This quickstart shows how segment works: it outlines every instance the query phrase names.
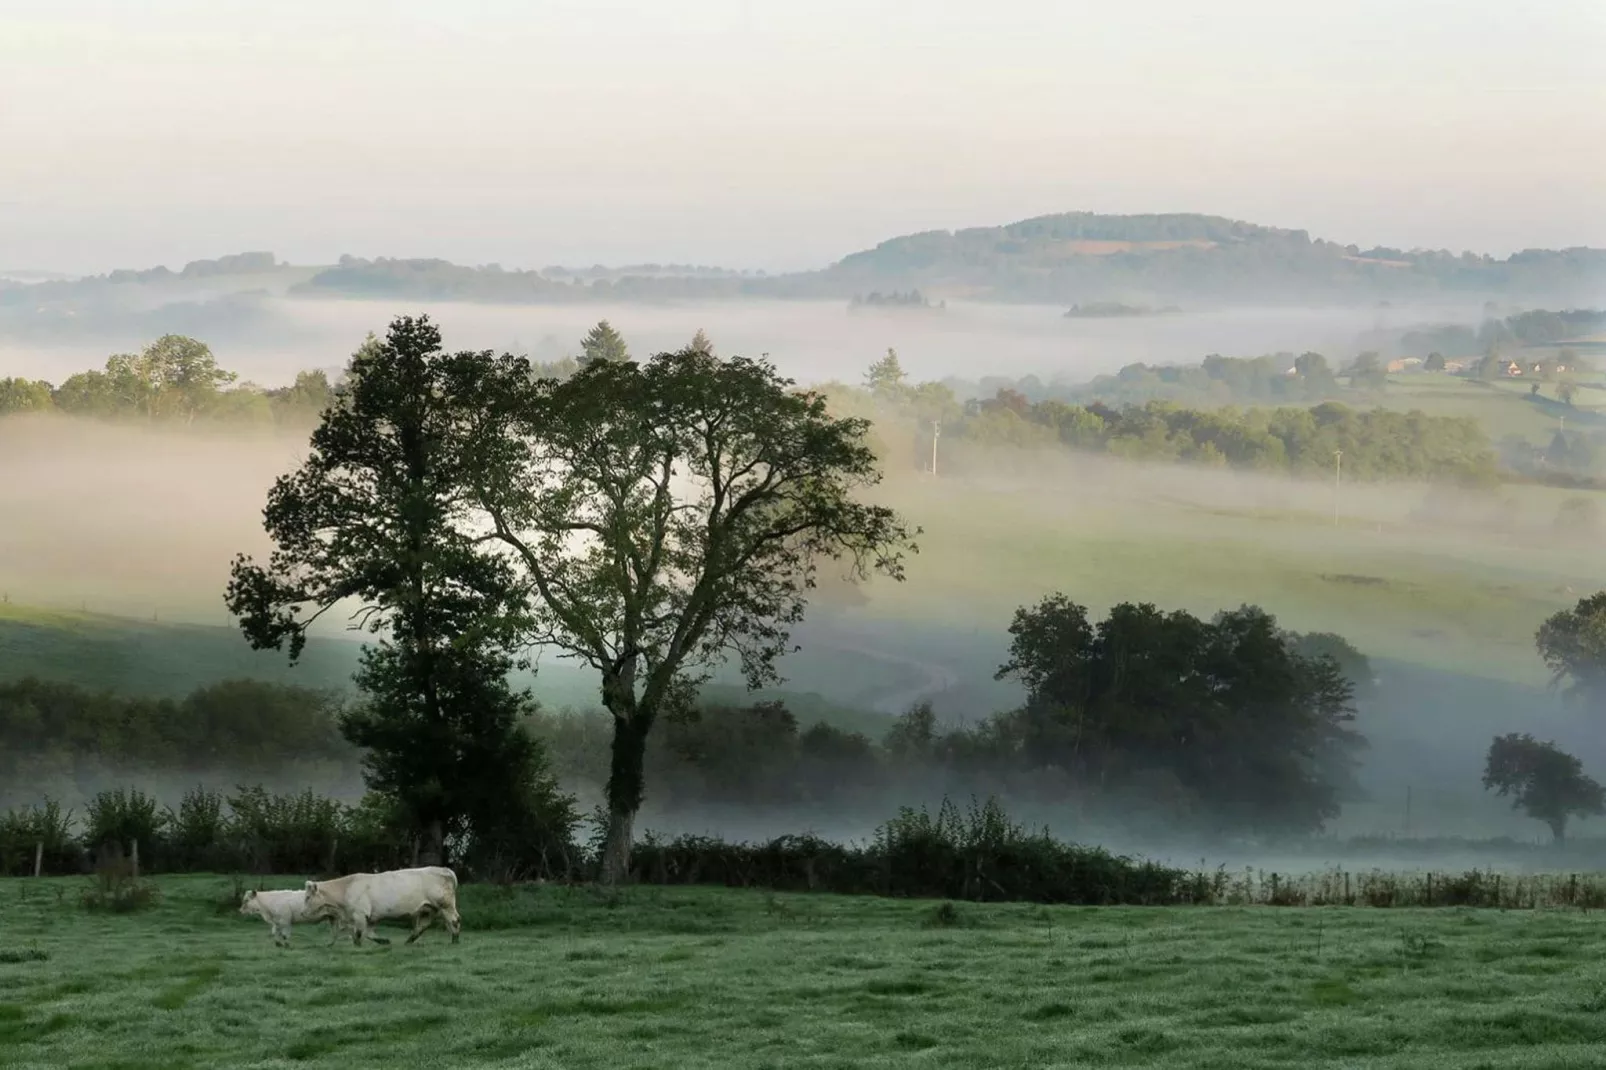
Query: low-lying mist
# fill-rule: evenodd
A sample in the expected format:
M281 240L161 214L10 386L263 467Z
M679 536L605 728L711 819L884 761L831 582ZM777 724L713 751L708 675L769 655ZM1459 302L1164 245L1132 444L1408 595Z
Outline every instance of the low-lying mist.
M858 609L822 602L796 635L805 652L785 666L788 690L859 700L887 715L929 696L946 724L971 723L1018 700L1018 691L990 679L1003 656L1010 610L1061 589L1100 616L1114 600L1148 601L1205 615L1256 600L1297 630L1336 630L1371 658L1379 684L1358 725L1373 741L1360 777L1373 798L1346 806L1334 833L1542 837L1543 829L1483 792L1478 782L1483 751L1495 732L1532 730L1571 749L1599 776L1606 754L1598 733L1540 686L1431 667L1399 648L1400 620L1380 618L1367 599L1380 590L1400 589L1399 615L1422 618L1418 647L1457 656L1455 646L1483 628L1510 629L1517 655L1534 661L1530 635L1544 615L1606 584L1595 549L1550 538L1559 492L1530 486L1475 493L1411 484L1356 483L1129 462L1096 455L975 449L944 439L944 475L936 480L893 458L879 494L926 529L904 585L873 581ZM304 456L304 434L117 426L56 417L0 419L0 591L14 603L218 624L228 623L221 598L233 554L268 552L259 517L269 484ZM754 839L807 829L835 838L863 837L891 814L880 806L830 817L724 808L655 812L650 800L643 827ZM1021 798L1004 799L1028 824L1049 824L1059 835L1195 862L1150 833L1078 823ZM1466 620L1473 589L1533 619ZM845 683L842 658L850 655L859 674L887 670L883 682ZM1251 858L1253 848L1215 845L1214 862ZM326 790L349 797L361 792L355 776ZM535 684L558 679L550 661ZM208 779L226 786L234 772L223 770ZM1407 789L1413 793L1415 813L1403 813Z
M1236 356L1317 350L1337 362L1353 355L1373 331L1420 322L1476 323L1482 313L1473 304L1386 309L1352 308L1189 310L1165 316L1104 319L1067 319L1061 306L951 303L943 311L848 311L846 302L758 301L688 304L605 304L521 306L452 302L370 301L274 298L253 305L254 315L199 322L177 315L169 322L148 314L124 327L25 340L0 336L0 373L58 381L88 367L100 367L111 352L134 352L165 331L194 335L211 346L221 364L266 387L285 385L300 369L339 369L370 330L379 335L396 315L427 313L440 326L448 349L525 350L546 359L578 352L580 337L604 317L623 333L635 356L681 348L702 328L722 354L756 357L766 353L783 373L805 383L837 379L856 383L868 365L894 347L911 374L921 379L1007 375L1083 381L1131 363L1192 363L1211 353Z

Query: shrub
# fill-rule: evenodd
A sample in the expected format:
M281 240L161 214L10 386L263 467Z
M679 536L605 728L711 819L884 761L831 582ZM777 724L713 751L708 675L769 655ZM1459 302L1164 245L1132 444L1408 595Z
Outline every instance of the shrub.
M298 794L270 794L260 785L242 786L227 800L233 815L234 833L246 867L257 873L301 873L322 872L332 868L342 822L342 806L338 801L320 796L308 789Z
M43 845L43 870L47 873L79 872L83 863L83 852L72 832L73 812L62 808L60 804L47 798L42 804L9 811L0 816L0 875L32 875L36 850Z
M97 853L113 845L121 852L131 852L133 844L140 843L143 857L155 865L160 853L161 835L167 824L168 816L159 810L157 800L137 789L116 788L99 792L86 807L84 846Z
M138 912L154 906L161 896L157 887L134 876L131 862L118 852L113 841L101 860L82 895L82 903L87 911L123 914Z

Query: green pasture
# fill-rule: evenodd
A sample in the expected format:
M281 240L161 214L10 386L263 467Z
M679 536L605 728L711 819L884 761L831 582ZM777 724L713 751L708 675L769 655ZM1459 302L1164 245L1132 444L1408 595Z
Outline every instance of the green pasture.
M1225 1070L1268 1068L1553 1068L1597 1066L1606 1037L1606 929L1584 912L1335 908L1063 908L887 900L704 889L631 888L614 897L592 889L463 887L463 942L453 947L438 928L411 946L327 946L324 928L297 927L291 949L275 949L263 922L234 913L234 886L221 877L157 878L162 900L145 914L87 914L78 901L86 880L0 881L0 1064L19 1068L384 1067L740 1068L749 1067L1165 1067Z
M1291 628L1339 632L1369 656L1532 684L1548 679L1533 647L1534 632L1547 616L1606 586L1606 558L1592 546L1558 543L1548 526L1566 492L1536 486L1503 490L1531 521L1532 534L1489 530L1470 523L1425 527L1407 515L1424 489L1344 488L1344 515L1333 525L1331 486L1308 486L1292 501L1260 505L1213 501L1208 493L1187 496L1164 488L1146 491L1139 479L1116 493L1106 486L1081 487L1068 475L1063 489L1001 490L963 479L910 484L889 491L889 498L924 530L904 584L874 581L867 615L903 619L986 636L1000 647L1013 609L1058 589L1100 613L1118 601L1145 601L1204 614L1246 603L1260 604Z
M1567 423L1577 429L1606 426L1606 389L1592 385L1581 385L1570 407L1557 400L1557 383L1542 382L1539 396L1531 396L1531 380L1518 377L1485 381L1446 373L1417 372L1390 376L1386 389L1367 403L1398 411L1419 410L1431 416L1464 416L1474 418L1483 426L1491 441L1497 443L1509 435L1518 435L1540 446L1549 441L1565 417Z

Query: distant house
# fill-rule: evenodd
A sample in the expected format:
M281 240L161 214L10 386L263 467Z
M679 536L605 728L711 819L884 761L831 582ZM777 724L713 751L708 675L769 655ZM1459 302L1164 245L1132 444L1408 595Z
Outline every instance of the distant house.
M1505 368L1505 374L1509 376L1519 376L1523 374L1523 369L1521 365L1514 361L1508 361ZM1534 369L1537 370L1537 364Z
M1467 362L1462 360L1446 360L1444 367L1444 372L1452 374L1459 374L1463 372L1467 369Z
M1419 370L1423 362L1421 358L1409 357L1391 361L1385 366L1388 373L1395 374L1411 370Z

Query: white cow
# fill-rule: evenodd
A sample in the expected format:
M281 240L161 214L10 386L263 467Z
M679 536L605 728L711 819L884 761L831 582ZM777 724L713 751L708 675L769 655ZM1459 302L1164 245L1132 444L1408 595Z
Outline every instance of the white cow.
M454 945L459 941L461 923L456 904L457 877L449 867L430 866L377 873L357 873L326 881L307 881L305 889L309 909L331 908L337 911L343 923L353 931L353 944L360 946L363 937L382 945L391 942L374 934L374 920L396 917L411 917L414 928L406 942L410 944L419 938L438 915L444 919Z
M310 907L307 900L307 892L303 889L250 891L244 894L239 911L243 915L261 916L270 926L275 945L289 947L291 927L294 923L329 921L330 945L332 946L342 925L338 911L326 906Z

